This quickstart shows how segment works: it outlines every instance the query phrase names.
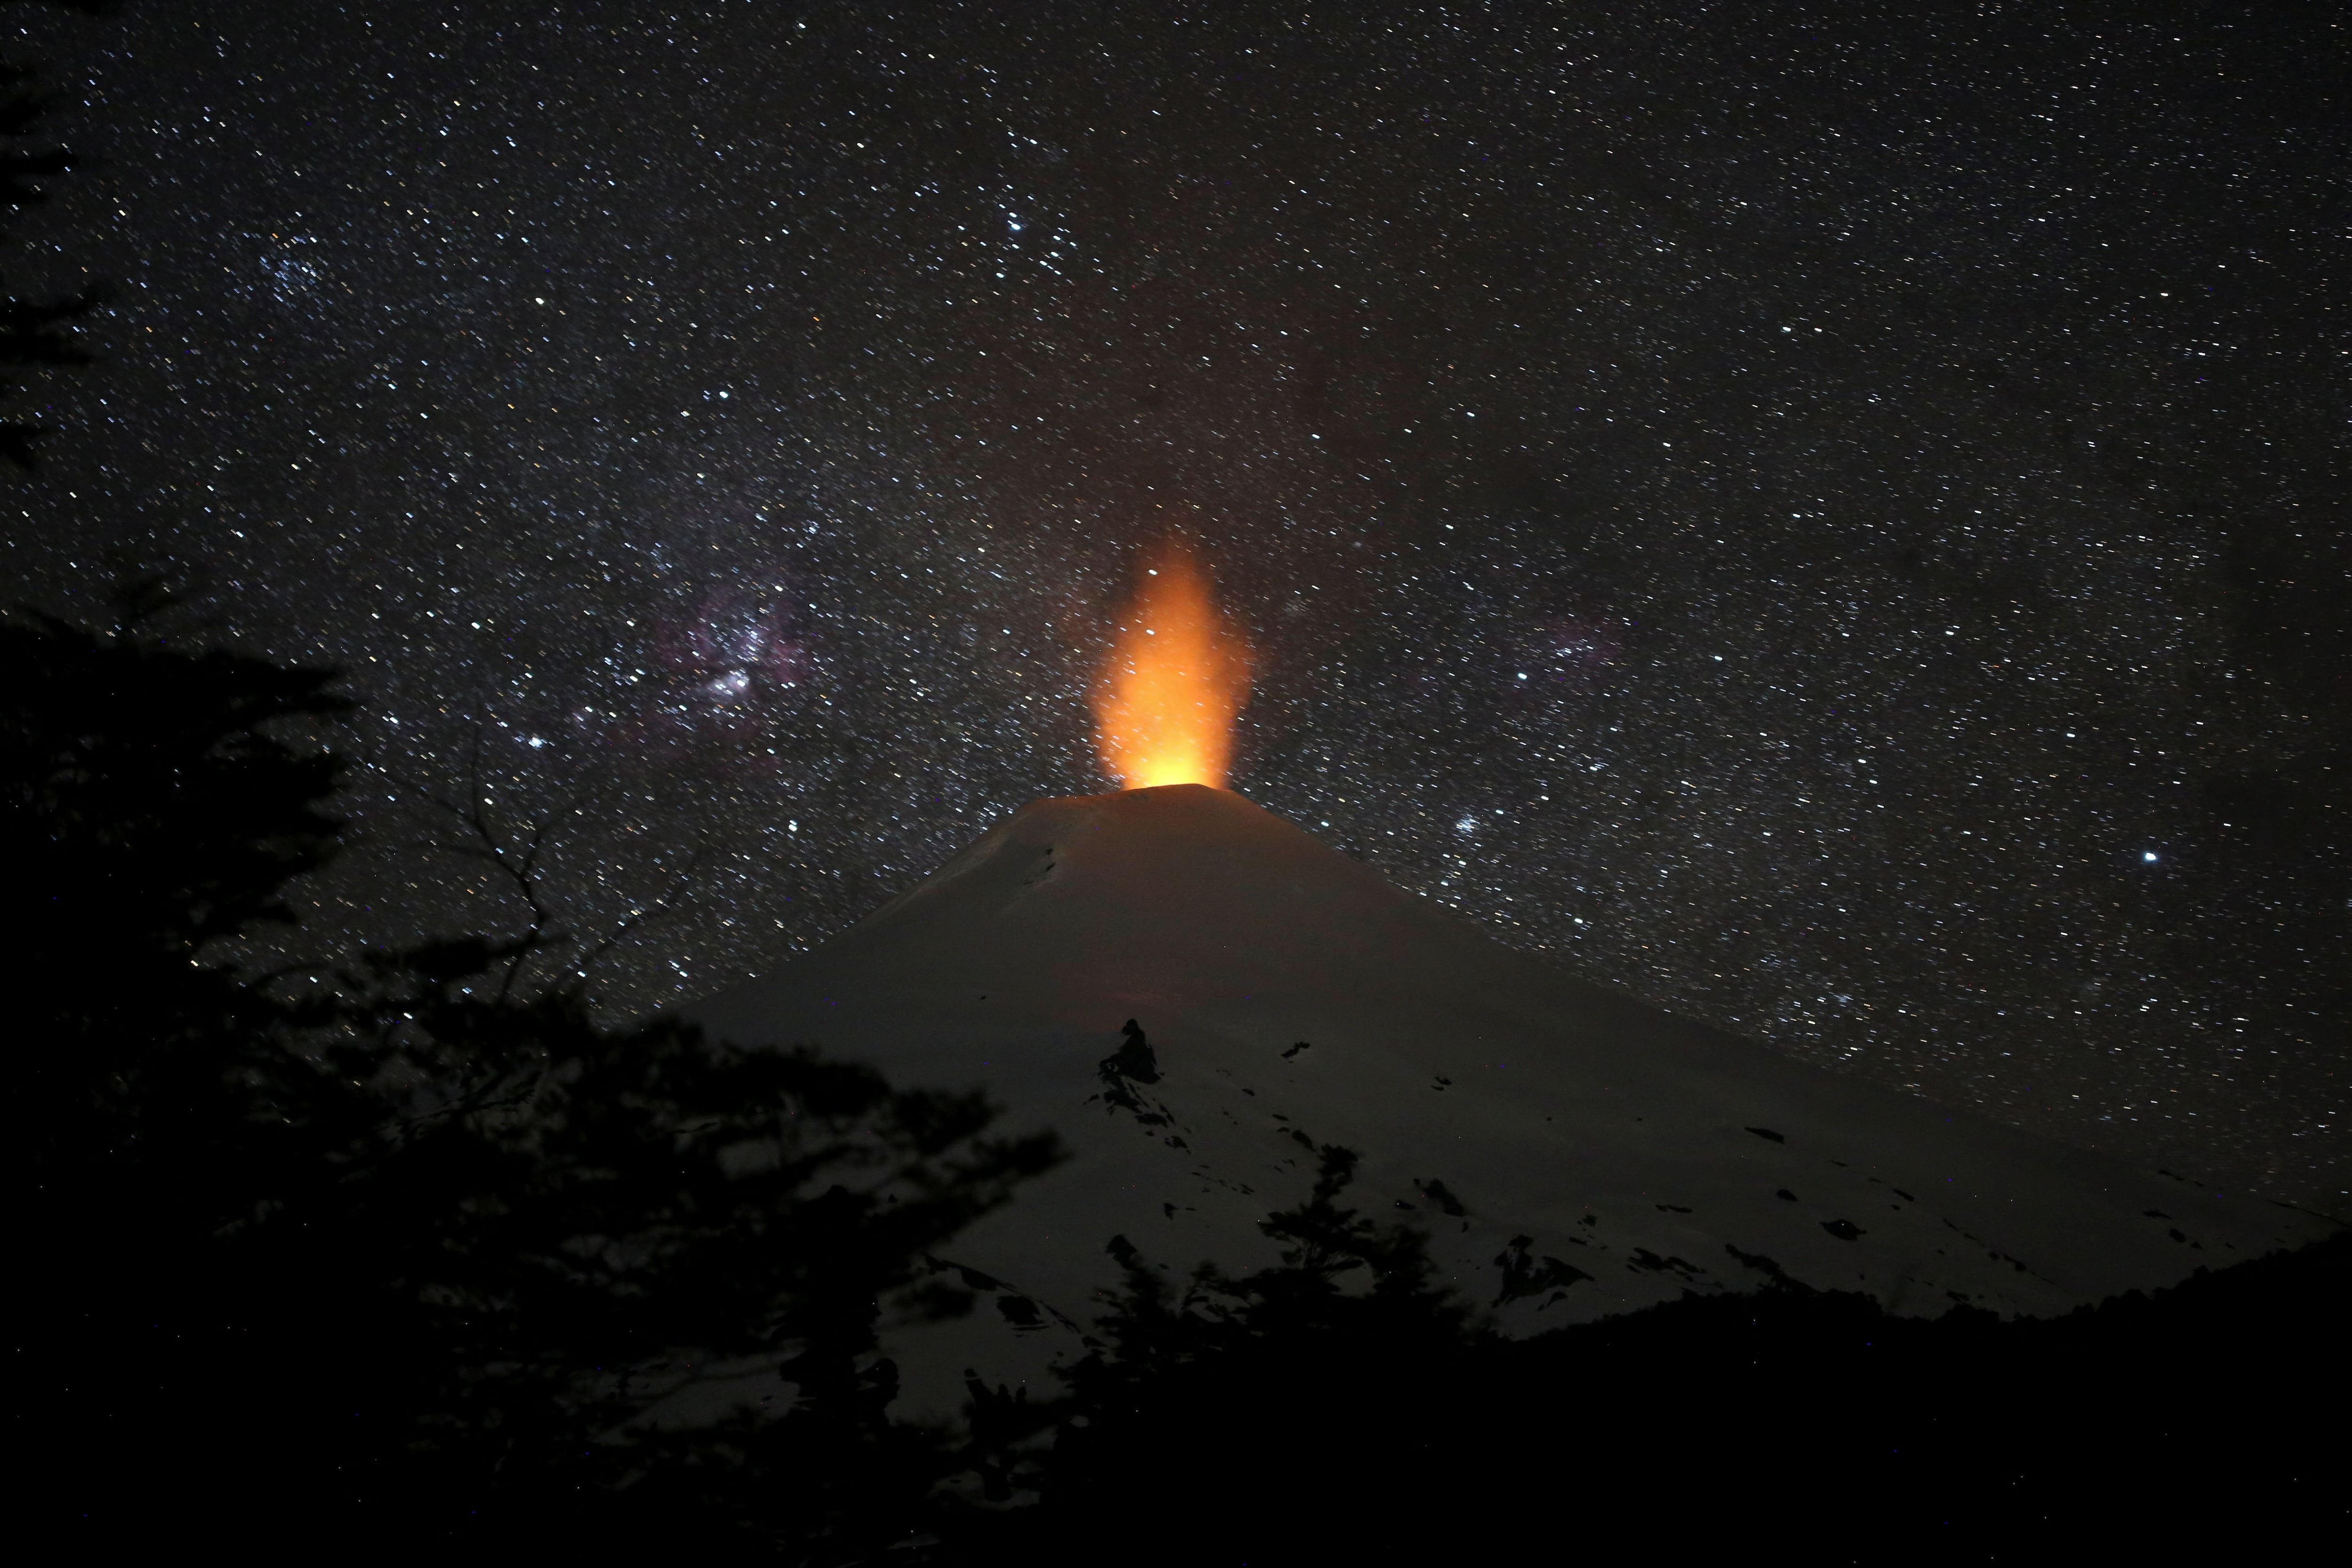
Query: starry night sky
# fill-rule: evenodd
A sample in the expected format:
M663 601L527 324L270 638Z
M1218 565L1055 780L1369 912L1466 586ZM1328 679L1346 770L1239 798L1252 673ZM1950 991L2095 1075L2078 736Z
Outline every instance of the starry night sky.
M186 573L194 601L176 633L343 667L369 708L351 738L389 768L353 790L354 853L310 895L312 942L511 920L514 909L427 841L420 785L460 789L472 740L507 820L560 819L553 883L583 929L666 903L597 972L615 1013L698 996L822 940L1029 798L1099 789L1084 698L1140 553L1179 528L1197 542L1259 655L1235 787L1522 946L1786 1050L2073 1138L2340 1207L2347 1136L2347 530L2352 38L2334 6L2054 4L1118 5L134 3L112 21L17 14L16 54L48 62L59 133L87 162L27 223L32 286L101 274L119 292L84 335L101 362L38 382L18 403L54 430L10 517L9 559L37 604L89 617L127 575Z

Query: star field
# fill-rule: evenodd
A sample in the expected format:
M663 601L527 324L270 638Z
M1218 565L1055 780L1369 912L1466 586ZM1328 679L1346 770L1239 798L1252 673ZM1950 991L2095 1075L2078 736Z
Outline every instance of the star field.
M1084 698L1141 549L1184 529L1257 652L1235 787L1519 946L1784 1050L2074 1139L2338 1206L2347 1146L2346 526L2347 28L2326 9L2020 5L1217 7L257 4L26 23L65 100L56 128L88 161L23 228L43 268L117 279L116 301L85 333L101 362L36 384L44 466L16 486L9 555L44 608L89 615L126 573L189 573L201 635L344 668L365 702L353 854L314 892L320 941L513 917L496 889L418 847L436 831L419 788L459 789L474 742L505 821L557 820L551 884L583 931L659 904L595 972L616 1012L693 998L823 940L1030 798L1099 789Z

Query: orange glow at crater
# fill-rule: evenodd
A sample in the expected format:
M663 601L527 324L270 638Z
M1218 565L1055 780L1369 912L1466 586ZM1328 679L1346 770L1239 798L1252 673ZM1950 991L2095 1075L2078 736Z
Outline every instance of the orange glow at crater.
M1208 580L1188 547L1175 540L1150 563L1122 619L1118 639L1097 681L1093 698L1101 764L1127 789L1191 782L1223 788L1232 752L1234 721L1249 695L1251 650L1216 609Z

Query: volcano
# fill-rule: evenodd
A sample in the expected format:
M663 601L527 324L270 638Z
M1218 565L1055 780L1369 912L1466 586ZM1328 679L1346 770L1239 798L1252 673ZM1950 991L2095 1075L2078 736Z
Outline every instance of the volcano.
M1764 1046L1676 1018L1511 949L1231 791L1189 784L1037 801L1014 813L929 878L812 955L689 1009L709 1032L749 1046L804 1043L878 1066L898 1083L982 1088L1006 1109L1006 1130L1055 1129L1072 1155L933 1261L979 1296L970 1318L898 1333L893 1342L915 1404L950 1404L965 1366L1015 1383L1071 1354L1117 1269L1105 1246L1115 1234L1181 1273L1204 1259L1238 1270L1276 1260L1257 1222L1306 1197L1321 1144L1359 1153L1354 1206L1424 1229L1440 1275L1515 1335L1626 1312L1692 1292L1755 1291L1776 1280L1870 1295L1896 1313L1932 1315L1963 1303L2007 1315L2045 1315L2318 1239L2332 1221L2166 1172L2152 1172L1788 1058Z

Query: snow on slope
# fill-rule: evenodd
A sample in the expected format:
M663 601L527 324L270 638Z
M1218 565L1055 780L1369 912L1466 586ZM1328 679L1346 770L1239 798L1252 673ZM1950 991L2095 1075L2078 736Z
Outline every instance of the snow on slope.
M983 1088L1007 1108L1005 1130L1055 1127L1075 1156L959 1239L950 1260L982 1295L972 1319L893 1336L914 1407L951 1409L963 1365L1015 1383L1069 1354L1116 1270L1103 1248L1118 1233L1181 1272L1206 1257L1237 1270L1274 1260L1256 1221L1306 1196L1316 1163L1307 1145L1335 1141L1360 1153L1356 1206L1427 1228L1442 1273L1512 1333L1532 1333L1697 1291L1755 1289L1776 1272L1820 1288L1865 1291L1899 1312L1935 1313L1962 1301L2008 1313L2044 1314L2318 1238L2331 1222L2163 1173L2152 1173L1801 1062L1576 980L1498 944L1235 794L1189 785L1032 803L930 877L813 956L688 1009L710 1032L748 1044L807 1043L877 1064L900 1083ZM1157 1081L1145 1080L1142 1051L1123 1048L1128 1019L1142 1030Z

